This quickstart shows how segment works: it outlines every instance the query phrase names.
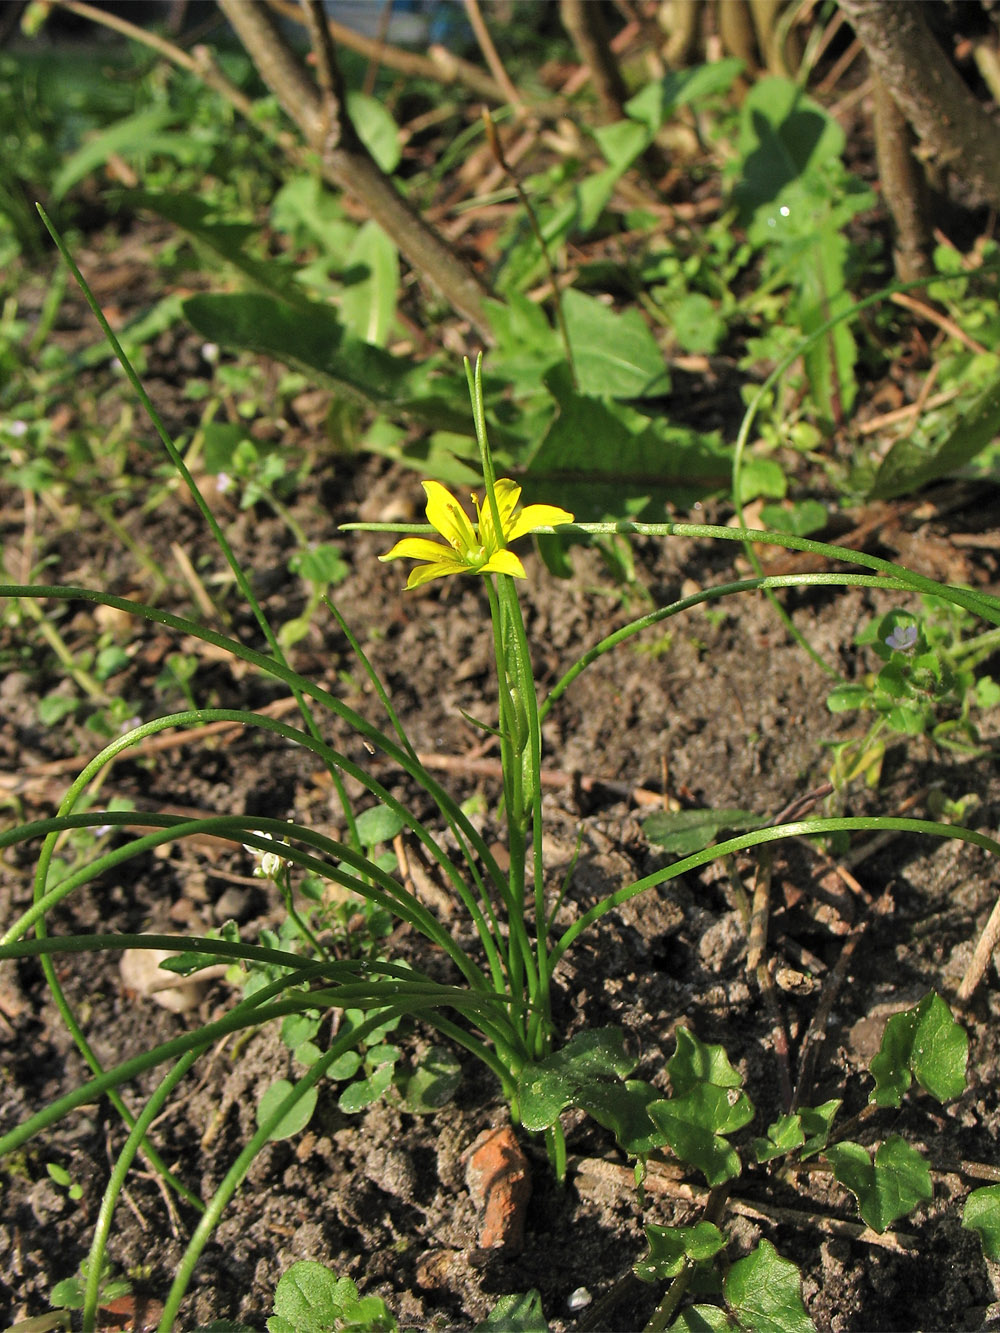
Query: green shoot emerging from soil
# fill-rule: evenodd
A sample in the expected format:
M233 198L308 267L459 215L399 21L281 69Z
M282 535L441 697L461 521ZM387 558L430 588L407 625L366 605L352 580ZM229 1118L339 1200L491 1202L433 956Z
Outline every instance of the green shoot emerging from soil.
M918 715L925 730L945 695L964 726L969 692L992 696L968 674L1000 626L1000 600L914 574L901 565L799 536L686 523L578 522L559 505L519 505L520 487L496 478L486 428L481 364L466 364L484 486L474 522L440 484L426 483L430 525L351 525L405 533L389 555L421 559L410 588L451 573L475 573L486 587L497 690L497 715L480 725L500 742L502 856L420 759L383 684L330 604L388 721L380 728L288 664L281 635L274 631L215 517L88 292L96 314L228 563L267 644L263 652L208 627L97 588L9 584L0 596L36 602L76 600L113 607L225 652L288 687L302 712L300 727L241 709L191 707L138 724L111 738L71 784L54 817L22 824L0 836L0 848L41 839L32 904L0 939L0 959L39 957L56 1003L94 1076L0 1137L0 1153L11 1152L81 1104L109 1095L128 1133L107 1185L82 1283L83 1329L95 1329L114 1211L133 1160L140 1154L199 1216L163 1308L160 1333L175 1327L200 1255L264 1145L306 1128L328 1076L344 1083L340 1108L356 1112L395 1087L413 1106L440 1106L456 1076L445 1048L467 1052L494 1074L515 1126L543 1134L556 1175L567 1172L563 1112L576 1107L607 1128L636 1163L638 1179L668 1156L704 1179L703 1206L690 1226L648 1229L650 1252L636 1267L642 1280L670 1284L648 1328L811 1328L795 1269L766 1242L725 1270L727 1196L737 1176L781 1158L815 1159L856 1198L863 1222L878 1232L930 1196L930 1174L921 1154L896 1133L870 1147L850 1137L870 1115L837 1125L838 1099L803 1108L790 1090L782 1116L750 1143L731 1142L754 1121L755 1107L726 1051L680 1026L665 1072L671 1094L632 1076L637 1062L619 1029L583 1029L566 1041L553 1005L559 963L584 932L617 906L719 858L795 837L885 830L962 840L1000 856L1000 843L978 832L928 820L869 816L788 819L712 843L717 827L677 859L602 897L566 924L562 910L571 878L552 888L543 858L542 721L588 664L649 627L693 607L750 592L792 587L867 587L935 601L881 623L871 645L886 664L874 694ZM753 576L710 587L648 613L587 650L541 698L517 591L525 568L507 544L530 532L556 533L581 539L689 536L778 546L850 565L850 571ZM320 761L329 773L348 832L340 839L283 819L232 813L206 817L92 808L107 766L139 742L169 730L220 722L261 729ZM284 902L285 923L252 944L227 926L216 936L146 935L49 936L47 922L62 902L99 877L166 844L207 833L248 849ZM55 963L71 954L124 949L169 950L182 974L213 966L240 976L241 996L221 1015L105 1070L63 993ZM275 1022L304 1074L272 1085L257 1108L257 1127L210 1198L203 1200L157 1154L152 1126L193 1065L221 1039ZM966 1038L944 1001L933 992L891 1022L874 1061L870 1112L897 1107L913 1081L938 1101L958 1097L965 1085ZM412 892L388 847L397 837L419 843L473 929L462 937ZM408 777L414 796L402 801L365 764L327 742L322 723L333 721ZM386 956L385 929L401 923L449 965L449 976ZM102 840L57 872L56 850L73 830L149 830L109 848ZM406 1073L402 1047L391 1041L405 1023L421 1023L442 1043ZM993 1193L978 1190L965 1221L995 1247L1000 1207ZM161 1064L167 1070L138 1116L127 1110L118 1089ZM344 949L343 902L363 905L366 944ZM373 1328L384 1314L351 1287L336 1287L335 1297ZM970 638L933 631L941 615L985 620L992 628ZM717 1303L682 1307L691 1289ZM174 684L186 695L187 666L177 663ZM365 793L359 812L348 798L348 783Z

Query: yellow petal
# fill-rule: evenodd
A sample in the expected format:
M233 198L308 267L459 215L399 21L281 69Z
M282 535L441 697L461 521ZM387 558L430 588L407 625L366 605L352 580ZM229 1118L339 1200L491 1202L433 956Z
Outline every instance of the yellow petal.
M501 531L506 541L512 513L516 507L522 488L510 479L499 479L496 483L494 493L501 525ZM479 526L480 540L484 549L488 551L495 550L505 544L496 540L492 511L487 494L480 507Z
M401 540L388 552L378 557L383 562L398 558L408 558L434 562L457 558L451 548L426 538L406 537Z
M526 574L519 558L511 550L504 549L494 553L478 572L483 573L499 573L522 579L526 579Z
M436 579L462 573L468 572L468 567L460 561L442 561L437 563L421 565L411 571L406 584L406 590L411 590Z
M506 532L507 540L513 541L540 527L554 526L574 522L574 514L559 507L545 504L532 504L527 506L516 516Z
M478 545L471 522L459 503L445 487L434 481L422 482L427 497L426 516L432 525L454 549L463 553L469 551Z

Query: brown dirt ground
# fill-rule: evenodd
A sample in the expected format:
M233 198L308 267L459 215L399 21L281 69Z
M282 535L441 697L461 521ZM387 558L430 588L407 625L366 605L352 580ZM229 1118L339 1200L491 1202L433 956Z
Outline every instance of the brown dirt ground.
M659 1293L628 1279L644 1248L643 1223L696 1220L698 1204L667 1180L640 1200L610 1136L577 1115L566 1119L572 1167L565 1187L551 1179L540 1143L522 1135L534 1179L523 1252L508 1256L478 1249L477 1206L466 1185L464 1156L480 1131L506 1118L492 1080L466 1058L454 1103L430 1118L385 1103L353 1119L339 1112L328 1084L308 1132L262 1152L205 1253L183 1315L185 1328L229 1317L263 1329L278 1277L295 1259L317 1259L386 1299L404 1327L470 1329L504 1293L538 1287L552 1328L641 1329ZM669 643L655 630L594 664L553 712L546 728L546 766L567 779L546 794L546 856L554 884L582 844L564 911L567 921L601 895L662 863L642 832L636 791L670 792L689 805L749 807L772 816L825 778L824 742L856 725L825 711L826 680L756 596L673 620ZM845 944L865 925L815 1053L805 1103L840 1095L850 1113L864 1106L870 1083L864 1071L887 1013L948 981L1000 892L1000 869L971 846L898 837L846 858L861 888L853 898L817 849L795 843L775 851L769 951L794 979L777 992L796 1079L804 1040ZM980 1329L995 1312L999 1293L975 1237L960 1228L961 1158L995 1164L1000 1113L997 979L991 972L964 1019L971 1035L970 1088L946 1108L919 1094L878 1127L920 1144L937 1170L934 1202L900 1224L898 1243L849 1234L830 1220L856 1218L848 1197L816 1173L785 1181L754 1167L736 1184L733 1257L765 1237L802 1268L805 1305L820 1330ZM726 1048L759 1111L754 1133L781 1111L773 1021L746 966L746 941L728 873L753 884L750 858L673 882L605 917L559 969L556 1011L567 1032L616 1022L624 1027L641 1076L662 1085L678 1022ZM485 596L475 581L452 581L404 596L400 568L376 562L386 540L365 533L342 540L350 572L337 603L384 679L419 752L456 762L446 779L460 799L481 791L495 807L498 784L461 761L480 754L482 739L462 714L489 719L493 705ZM44 1311L49 1289L84 1257L97 1205L124 1132L104 1102L80 1109L0 1166L0 1313L12 1320ZM116 765L102 794L130 796L140 806L276 815L336 831L339 812L318 764L282 745L233 734ZM280 909L239 850L175 846L79 892L51 925L60 931L167 929L199 932L233 916L249 938ZM207 1056L155 1126L160 1152L203 1197L214 1188L253 1128L257 1096L292 1063L273 1030L263 1030L235 1055L229 1046ZM72 719L44 728L36 701L67 683L28 622L4 622L0 763L10 818L49 813L70 779L45 765L93 752L94 738ZM0 1125L8 1128L84 1078L84 1069L34 964L3 967L0 995ZM142 595L144 574L71 487L55 513L2 489L3 542L17 564L31 520L34 559L50 558L46 579ZM645 607L624 603L593 552L578 550L572 582L552 580L533 554L523 602L541 688L549 687L580 651ZM59 965L67 992L102 1060L116 1062L224 1010L231 995L219 982L194 1015L175 1016L125 991L114 958ZM212 581L221 564L189 503L157 477L158 458L137 441L118 519L171 572L178 542L247 641L259 641L231 586ZM975 826L993 832L1000 820L1000 783L993 758L960 760L902 741L891 747L878 791L849 793L847 810L924 813L928 787L979 795ZM195 1219L138 1169L117 1212L110 1254L152 1296L164 1296ZM375 460L326 458L292 507L312 540L331 540L340 521L379 517L401 497L419 506L418 479ZM996 554L989 546L956 544L953 537L1000 527L996 493L959 492L934 523L906 520L870 540L952 562L952 576L997 589ZM242 515L223 498L219 510L275 624L298 612L302 593L286 570L289 530L262 507ZM886 602L862 591L815 590L788 598L795 622L821 652L852 673L866 669L853 635ZM677 540L636 544L641 581L658 603L730 574L737 548ZM321 609L293 664L374 717L378 706L333 620ZM113 683L145 718L174 706L153 684L175 642L159 627L136 623L121 632L132 663ZM150 360L146 384L174 430L191 429L198 409L179 394L177 365L197 364L197 351L181 336L165 338ZM280 694L271 683L202 654L194 685L199 702L260 708ZM10 851L0 867L0 922L30 902L32 850ZM53 610L66 641L82 650L102 627L91 606ZM45 1174L45 1162L61 1162L84 1190L74 1203ZM159 603L183 614L198 614L180 576ZM97 393L100 412L119 411L109 375ZM400 938L399 955L427 961L418 941ZM595 1302L578 1315L568 1299L581 1286ZM873 916L869 905L889 892L893 909ZM156 487L157 505L143 513L136 501ZM289 426L296 445L311 427L303 419ZM406 1039L411 1051L428 1037L418 1025ZM330 730L362 762L360 743Z

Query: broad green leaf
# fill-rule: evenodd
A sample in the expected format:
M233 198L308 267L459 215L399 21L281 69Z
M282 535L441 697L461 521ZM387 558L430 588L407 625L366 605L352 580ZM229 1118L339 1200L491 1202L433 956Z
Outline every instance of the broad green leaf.
M992 1185L971 1191L964 1204L962 1228L978 1232L984 1256L989 1260L995 1262L1000 1261L1000 1185Z
M1000 376L996 376L976 400L955 419L950 429L938 443L926 447L908 437L902 438L893 445L881 463L870 491L871 499L890 499L912 492L931 481L957 472L995 439L1000 432Z
M702 1083L708 1083L725 1089L740 1088L743 1079L729 1061L722 1045L702 1043L688 1028L681 1026L675 1030L676 1050L666 1065L674 1095L682 1095Z
M886 1025L879 1051L872 1059L870 1069L877 1083L868 1100L876 1105L898 1107L913 1078L940 1102L956 1099L965 1090L968 1049L968 1035L952 1015L946 1003L934 992L929 992L915 1007L892 1016Z
M404 827L404 822L399 813L384 805L377 805L362 812L356 819L357 835L362 846L370 848L384 842L391 842Z
M268 1333L286 1333L290 1329L297 1333L328 1333L335 1328L352 1333L395 1333L399 1325L380 1297L360 1297L356 1285L348 1278L339 1278L323 1265L314 1261L300 1261L292 1266L281 1278L275 1291L274 1306L275 1318L268 1321Z
M741 471L741 497L745 502L762 496L773 499L783 498L787 489L787 481L784 471L774 459L766 458L756 458L751 456L747 458Z
M661 397L669 390L670 382L662 351L636 308L630 308L621 313L614 312L594 298L573 288L563 293L563 306L569 334L579 393L592 397L628 398Z
M754 1113L752 1105L744 1093L707 1083L698 1083L683 1095L650 1103L648 1114L662 1132L671 1149L678 1158L702 1172L712 1187L740 1174L739 1156L723 1136L734 1132L751 1122Z
M547 372L544 382L558 405L558 413L529 460L526 474L532 485L531 499L560 504L583 518L640 518L656 522L668 517L668 504L687 505L710 494L727 490L731 472L731 450L722 444L717 433L706 434L670 423L666 418L647 415L628 405L586 396L573 389L564 363Z
M724 1296L740 1325L748 1333L815 1333L815 1327L802 1302L800 1273L794 1264L781 1258L768 1240L762 1240L757 1250L733 1264L724 1281Z
M763 505L760 516L762 521L773 530L798 536L807 536L824 528L829 520L826 506L816 500L807 499L786 505Z
M872 697L871 689L865 685L855 684L848 684L835 687L827 696L827 707L830 712L835 713L860 709L869 705Z
M807 1136L800 1155L802 1161L814 1155L826 1147L835 1117L842 1103L840 1099L832 1099L814 1108L802 1108L800 1114L803 1128Z
M574 1104L584 1110L600 1124L613 1131L619 1144L625 1152L638 1156L644 1156L661 1144L662 1139L648 1113L649 1105L662 1098L662 1093L642 1080L608 1081L592 1081L579 1087Z
M706 1262L725 1247L728 1238L713 1223L702 1221L691 1227L671 1227L649 1224L644 1228L649 1246L649 1254L633 1266L636 1277L645 1282L659 1282L668 1280L678 1275L687 1263Z
M878 1147L873 1160L866 1149L860 1144L848 1142L828 1146L824 1154L833 1166L836 1179L856 1196L861 1217L874 1230L881 1233L896 1219L907 1214L919 1203L932 1197L933 1191L929 1170L920 1154L899 1135L889 1138Z
M674 115L678 108L727 92L744 67L744 62L736 58L729 58L687 69L671 71L658 81L649 83L625 103L624 109L629 119L643 123L653 135Z
M753 1142L754 1153L758 1162L762 1163L792 1152L804 1144L805 1138L800 1114L784 1115L767 1127L766 1138L755 1138Z
M318 1094L314 1086L305 1092L272 1130L269 1137L273 1141L291 1137L305 1128L311 1118L315 1108ZM279 1106L292 1091L292 1084L286 1080L282 1079L272 1084L265 1092L261 1098L257 1108L256 1117L258 1126L262 1126L277 1110Z
M611 1083L621 1082L631 1071L636 1061L625 1053L623 1032L618 1027L586 1031L575 1036L560 1050L542 1061L524 1066L518 1078L518 1098L523 1125L530 1131L543 1130L554 1124L562 1110L576 1103L581 1091L600 1081Z
M724 808L719 810L705 809L654 812L643 821L643 831L650 842L678 856L685 856L709 846L722 830L740 831L761 828L768 821L751 811Z
M790 80L774 77L759 80L743 100L738 145L742 162L742 176L733 194L746 221L761 205L772 202L787 185L808 173L820 170L827 164L840 158L846 142L844 132L833 118Z
M500 1298L484 1322L476 1326L474 1333L549 1333L549 1326L544 1316L539 1292L533 1289L524 1294L507 1295Z
M129 154L133 149L148 150L151 139L180 117L177 111L167 107L156 107L140 111L117 122L87 141L63 163L52 184L51 190L53 199L60 200L72 187L115 154Z
M380 1099L385 1093L392 1082L396 1063L390 1059L381 1064L365 1079L358 1079L347 1085L338 1098L338 1107L347 1114L356 1114Z
M359 230L346 256L344 279L346 285L339 303L344 323L354 335L369 344L385 347L395 315L399 281L398 252L394 244L378 224L369 219Z

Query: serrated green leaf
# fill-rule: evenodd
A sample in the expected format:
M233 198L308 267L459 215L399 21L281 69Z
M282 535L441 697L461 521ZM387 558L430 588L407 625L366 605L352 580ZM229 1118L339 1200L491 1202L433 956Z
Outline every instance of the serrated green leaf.
M995 1262L1000 1261L1000 1185L992 1185L971 1191L964 1204L962 1228L978 1232L984 1256L989 1260Z
M933 1191L929 1170L920 1154L898 1134L880 1144L873 1159L862 1145L852 1142L830 1145L824 1152L833 1167L836 1179L856 1196L861 1217L874 1230L881 1233L896 1219L907 1214L919 1203L932 1197Z
M474 1333L549 1333L549 1326L544 1316L539 1292L533 1289L524 1294L514 1294L501 1297L484 1322L476 1326Z
M941 1102L958 1098L965 1089L968 1051L968 1035L952 1015L946 1003L934 992L929 992L915 1007L891 1017L886 1025L879 1051L871 1061L870 1070L877 1083L868 1100L875 1105L898 1107L914 1076L924 1089Z
M312 1087L305 1092L272 1130L269 1137L272 1142L293 1136L305 1128L312 1116L318 1096L316 1088ZM262 1126L277 1110L282 1101L291 1093L293 1085L287 1080L281 1079L272 1084L264 1093L257 1107L256 1116L258 1126Z
M769 1241L762 1240L757 1250L733 1264L724 1281L725 1298L741 1327L749 1333L815 1333L815 1327L802 1302L800 1273L793 1263L780 1257Z
M665 1281L678 1275L687 1263L702 1263L710 1259L725 1247L728 1238L713 1223L703 1221L691 1227L671 1227L648 1224L644 1228L649 1246L649 1254L632 1267L638 1278L645 1282Z
M727 1142L724 1135L735 1132L750 1122L754 1114L752 1105L744 1093L707 1083L698 1083L683 1095L651 1103L648 1114L664 1135L671 1149L678 1158L702 1172L711 1186L719 1185L739 1174L741 1163L736 1152Z
M722 1046L703 1043L686 1027L680 1026L675 1030L676 1050L666 1065L673 1092L680 1096L700 1083L710 1083L722 1088L739 1088L742 1083L742 1078L730 1062Z
M643 821L643 831L649 841L678 856L685 856L708 846L722 830L740 831L761 828L767 821L755 812L730 808L654 812Z

